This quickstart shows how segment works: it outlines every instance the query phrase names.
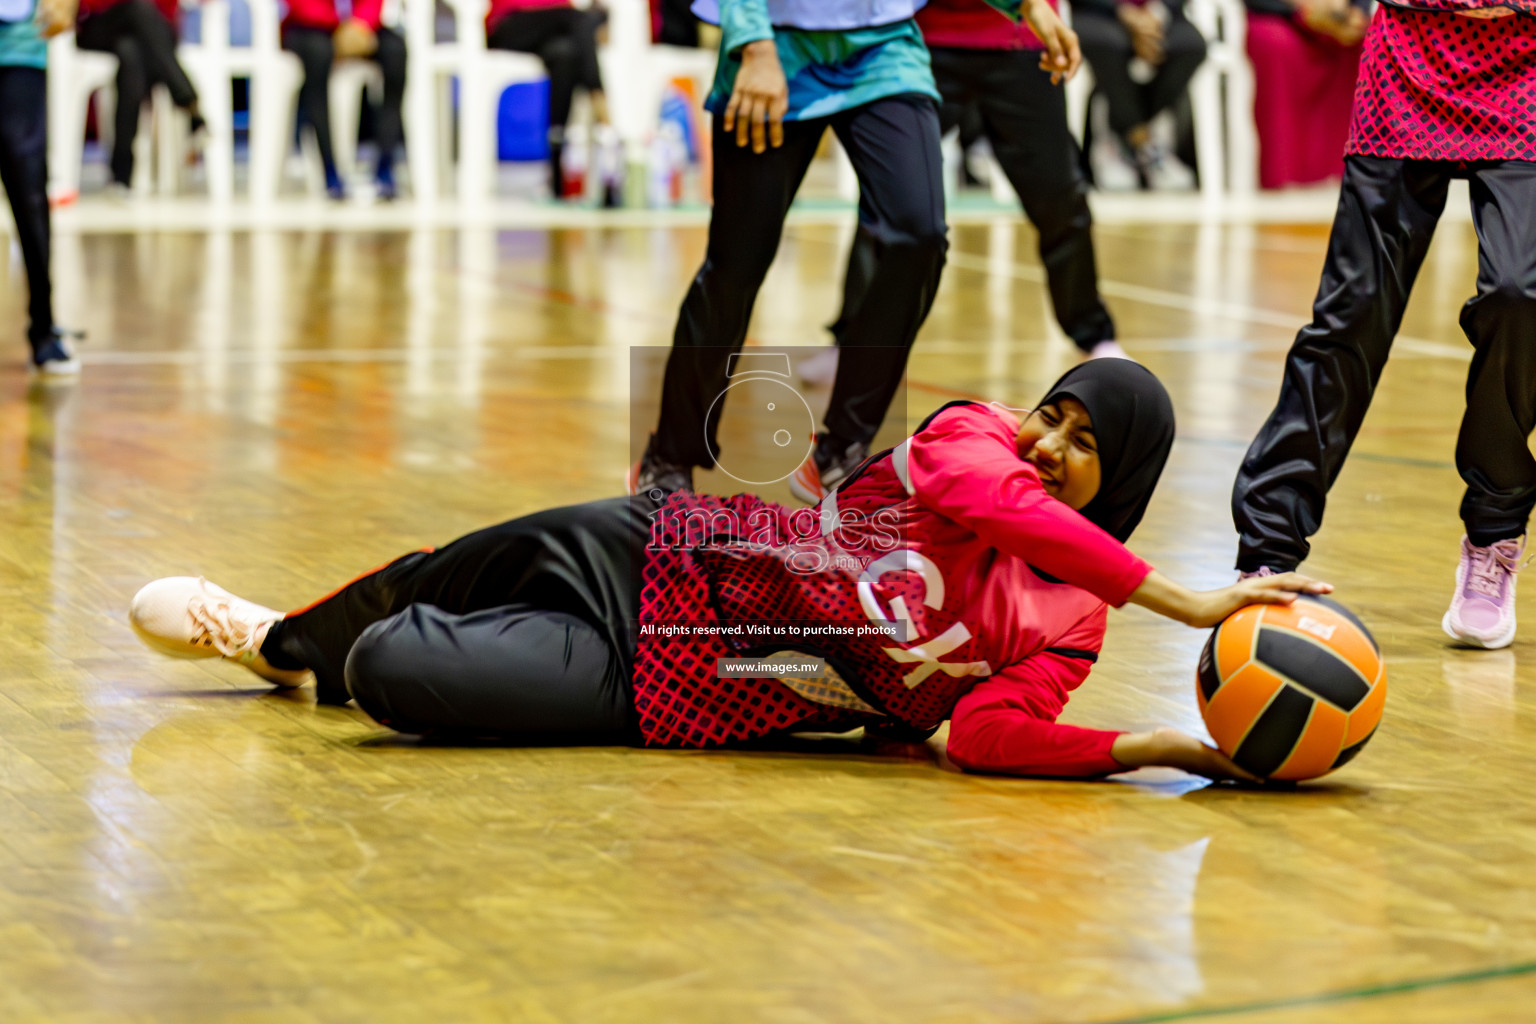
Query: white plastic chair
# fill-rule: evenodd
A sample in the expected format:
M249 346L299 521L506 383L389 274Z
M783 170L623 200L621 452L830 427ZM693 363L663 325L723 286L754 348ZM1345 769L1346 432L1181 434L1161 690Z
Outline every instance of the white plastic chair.
M230 49L230 67L250 78L249 163L249 195L254 202L267 202L276 197L282 178L285 160L290 149L297 97L302 81L302 68L296 56L281 48L279 11L275 0L248 0L251 24L251 45Z
M218 202L229 202L234 192L233 72L230 59L229 9L227 0L204 0L199 6L199 41L178 46L177 57L199 95L199 110L205 121L207 133L203 155L209 198ZM190 120L178 111L173 115L169 97L157 89L155 93L155 111L160 156L158 174L162 193L174 191L179 187L180 169L183 163L179 156L185 152Z
M691 80L701 103L713 82L717 58L715 50L655 44L651 41L651 18L648 0L609 0L608 42L599 54L613 126L631 153L644 146L656 132L663 95L669 83L678 78Z
M47 78L49 193L56 200L68 201L78 196L82 170L85 125L92 94L100 89L112 89L119 61L110 54L82 50L77 46L74 31L68 30L52 38L48 45L49 72Z
M328 86L328 102L331 124L333 153L339 176L346 182L355 172L358 129L362 103L365 96L381 97L384 85L382 71L375 61L360 59L337 60L332 69Z
M406 148L413 197L419 202L433 202L440 196L443 181L451 173L452 147L452 81L460 72L460 49L458 41L438 42L436 26L436 0L404 0L404 21L408 67L404 113L404 119L411 142Z
M1258 180L1257 131L1254 119L1254 77L1246 52L1246 12L1240 0L1187 0L1184 13L1207 40L1207 57L1189 86L1202 192L1208 199L1226 192L1240 196L1252 195Z

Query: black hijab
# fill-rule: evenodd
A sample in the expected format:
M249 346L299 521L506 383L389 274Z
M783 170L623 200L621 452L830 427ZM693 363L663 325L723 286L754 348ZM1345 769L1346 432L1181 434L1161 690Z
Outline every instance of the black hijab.
M1068 396L1082 403L1091 419L1101 467L1101 489L1080 513L1124 543L1142 518L1166 462L1175 434L1175 417L1171 401L1161 382L1142 365L1120 357L1088 360L1068 371L1048 391L1036 408Z

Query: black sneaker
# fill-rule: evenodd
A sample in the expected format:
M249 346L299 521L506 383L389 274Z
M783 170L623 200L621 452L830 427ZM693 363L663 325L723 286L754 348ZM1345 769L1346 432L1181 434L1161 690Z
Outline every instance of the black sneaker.
M659 458L654 452L656 440L652 433L642 457L630 470L626 477L626 491L630 496L645 492L660 492L664 495L680 490L693 491L692 467L672 463Z
M863 442L845 443L829 435L819 435L813 452L789 479L789 489L796 498L811 505L817 504L860 466L869 457L869 445Z
M38 373L46 376L65 377L77 375L81 372L81 364L69 342L84 337L84 332L55 327L40 340L32 341L32 366Z

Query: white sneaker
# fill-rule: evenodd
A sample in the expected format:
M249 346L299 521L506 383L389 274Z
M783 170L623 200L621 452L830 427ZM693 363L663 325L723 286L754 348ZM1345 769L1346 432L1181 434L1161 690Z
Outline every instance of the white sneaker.
M240 663L264 679L281 687L300 687L310 678L308 670L281 670L269 664L259 650L272 624L284 618L282 613L239 598L199 577L169 577L150 582L135 595L128 614L135 633L150 648L169 657L192 659L220 657Z
M1135 158L1138 169L1150 188L1157 191L1189 191L1195 188L1195 177L1192 171L1156 142L1149 142L1136 151Z
M81 364L69 342L70 339L83 337L83 332L73 331L55 327L47 339L34 347L30 368L43 377L72 377L81 374Z

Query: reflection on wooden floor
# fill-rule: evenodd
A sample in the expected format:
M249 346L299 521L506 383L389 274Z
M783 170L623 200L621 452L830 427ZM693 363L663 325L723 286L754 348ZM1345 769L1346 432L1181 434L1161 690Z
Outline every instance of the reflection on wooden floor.
M127 630L126 600L149 577L194 572L270 604L295 605L393 554L535 508L615 494L629 456L630 346L668 344L676 305L703 249L700 228L499 232L61 234L55 254L61 315L91 331L84 379L59 388L28 381L12 344L0 375L0 1019L69 1021L362 1020L985 1022L1203 1019L1245 1023L1521 1020L1536 1000L1536 798L1529 783L1536 716L1536 610L1511 651L1449 650L1438 630L1455 564L1459 483L1451 463L1466 357L1455 319L1476 275L1470 228L1448 223L1431 256L1375 408L1338 486L1312 564L1373 627L1391 662L1393 692L1382 731L1362 757L1325 783L1282 794L1233 791L1154 770L1095 785L967 777L943 764L939 745L882 752L839 744L769 753L424 748L397 741L355 711L315 708L308 693L271 693L234 668L153 658ZM1230 483L1241 453L1273 401L1284 351L1311 301L1326 235L1324 227L1124 225L1099 234L1104 285L1128 348L1171 386L1182 436L1135 548L1178 579L1204 587L1231 579ZM957 392L1028 403L1074 358L1048 316L1030 229L1003 220L956 228L945 284L910 367L909 424ZM1191 682L1201 635L1134 610L1114 614L1107 653L1068 717L1101 727L1198 726ZM792 226L758 306L753 339L771 345L820 344L836 305L845 225ZM24 302L15 276L0 298L0 336L19 339Z

